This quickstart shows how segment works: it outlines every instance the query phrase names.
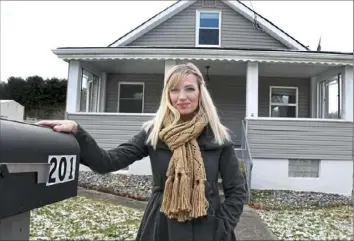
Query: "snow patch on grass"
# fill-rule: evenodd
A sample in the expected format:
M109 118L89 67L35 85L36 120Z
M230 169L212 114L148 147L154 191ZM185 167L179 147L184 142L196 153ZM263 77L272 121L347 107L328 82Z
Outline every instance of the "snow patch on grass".
M56 240L63 239L80 240L84 239L94 240L133 240L136 234L144 212L101 201L97 201L83 197L77 196L66 200L42 207L31 211L31 215L30 240Z

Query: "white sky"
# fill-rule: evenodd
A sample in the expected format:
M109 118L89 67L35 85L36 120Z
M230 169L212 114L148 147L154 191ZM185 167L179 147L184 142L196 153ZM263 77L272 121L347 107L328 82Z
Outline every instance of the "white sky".
M51 50L60 47L105 47L121 36L171 4L172 1L63 1L1 1L1 80L5 81L9 76L17 76L25 78L34 75L38 75L45 78L49 77L67 78L67 64L54 55ZM322 50L348 52L353 52L353 1L252 1L254 10L303 43L310 46L312 50L316 49L319 38L322 34ZM250 1L244 1L246 5L251 6Z

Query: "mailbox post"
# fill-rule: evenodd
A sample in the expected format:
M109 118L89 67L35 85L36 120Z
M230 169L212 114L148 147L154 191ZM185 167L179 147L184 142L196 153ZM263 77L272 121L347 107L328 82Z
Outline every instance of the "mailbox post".
M72 135L65 133L58 133L49 128L36 125L2 119L0 117L0 240L28 240L30 228L30 211L37 208L73 197L77 195L77 190L79 169L80 147L76 140Z

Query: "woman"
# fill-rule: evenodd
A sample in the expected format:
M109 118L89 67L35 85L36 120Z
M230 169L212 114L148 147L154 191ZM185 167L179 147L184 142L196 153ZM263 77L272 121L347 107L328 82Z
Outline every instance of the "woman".
M163 92L160 105L155 117L144 125L141 131L130 140L114 149L106 151L100 148L92 137L78 124L72 121L43 121L38 124L51 127L56 131L73 133L81 148L81 163L89 167L94 171L103 174L121 169L144 157L149 156L153 175L153 192L144 214L137 236L136 241L231 241L236 240L234 231L242 212L246 195L244 179L241 173L228 130L221 124L216 109L206 88L202 74L195 65L189 63L174 66L169 72ZM218 189L218 175L219 171L222 177L225 201L221 204Z

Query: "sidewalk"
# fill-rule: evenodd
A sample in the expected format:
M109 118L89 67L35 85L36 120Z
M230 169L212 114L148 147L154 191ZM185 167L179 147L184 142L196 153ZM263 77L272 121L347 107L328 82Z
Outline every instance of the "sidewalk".
M237 241L238 240L277 240L277 239L268 228L264 223L256 212L256 211L249 207L250 206L245 205L244 210L241 216L240 221L236 228L235 232Z
M276 238L269 230L255 211L246 205L245 205L243 213L241 216L240 221L235 231L237 240L277 240ZM136 209L144 211L146 203L110 194L100 192L81 188L82 187L78 187L78 195L98 200L108 201L114 204L125 206Z

